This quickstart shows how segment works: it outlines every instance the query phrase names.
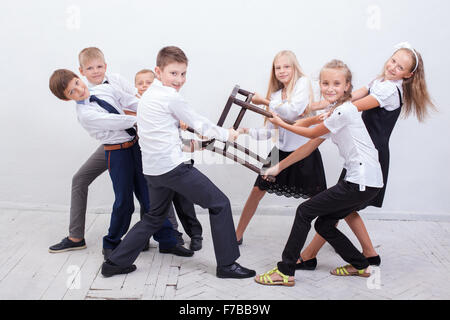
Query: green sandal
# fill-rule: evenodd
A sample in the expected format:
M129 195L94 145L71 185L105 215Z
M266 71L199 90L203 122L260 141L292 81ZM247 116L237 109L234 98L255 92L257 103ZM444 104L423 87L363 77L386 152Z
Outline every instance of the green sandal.
M346 269L349 267L353 267L350 265L345 265L347 266L339 267L329 272L333 275L338 276L353 276L366 277L370 277L371 273L369 272L367 272L367 268L350 272Z
M255 281L260 284L265 285L275 285L290 286L294 286L295 282L295 280L293 279L289 280L289 276L286 275L280 272L277 267L261 275L257 275L255 278ZM271 274L275 273L281 276L283 278L280 280L275 280L275 281L271 279Z

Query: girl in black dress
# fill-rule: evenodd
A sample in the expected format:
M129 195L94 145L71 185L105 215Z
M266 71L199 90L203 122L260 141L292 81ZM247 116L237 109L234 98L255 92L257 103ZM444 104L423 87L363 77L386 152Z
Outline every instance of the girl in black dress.
M280 173L277 177L275 182L269 182L258 176L241 215L236 232L238 243L242 243L243 234L255 212L260 201L267 192L282 196L298 198L308 198L317 194L326 189L326 183L321 154L317 148L311 155ZM271 76L266 97L265 99L257 93L253 97L252 102L259 105L265 105L267 109L277 112L280 116L291 121L299 120L302 114L308 113L307 108L312 100L312 88L309 80L303 73L293 52L289 51L282 51L275 56L272 66ZM249 134L254 138L260 140L273 138L277 145L268 156L272 161L264 167L269 167L288 157L294 150L306 143L308 139L273 125L265 119L265 127L257 129L239 128L240 133Z

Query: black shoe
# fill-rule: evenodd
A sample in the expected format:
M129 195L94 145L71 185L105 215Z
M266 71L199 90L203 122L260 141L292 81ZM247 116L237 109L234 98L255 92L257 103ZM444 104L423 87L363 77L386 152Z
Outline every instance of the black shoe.
M381 259L379 255L372 257L368 257L367 259L370 265L379 266L381 263Z
M102 253L104 257L105 262L107 259L108 261L108 257L109 258L111 254L114 249L104 248L102 249Z
M295 269L298 270L315 270L315 269L317 265L317 259L315 258L310 259L305 261L300 258L300 263L297 263Z
M177 240L177 244L181 246L182 246L186 243L185 242L182 236L183 235L182 233L175 230L175 237Z
M84 239L78 242L77 242L72 241L67 237L61 240L61 242L50 247L49 248L49 252L54 253L64 252L74 250L78 250L86 248L86 244Z
M257 273L253 270L248 269L239 265L239 264L235 262L231 265L227 266L218 266L217 269L216 274L218 278L240 278L238 279L245 278L254 277Z
M179 256L189 257L193 256L194 252L178 244L174 247L169 249L161 249L160 247L159 252L162 253L168 253L173 254Z
M193 236L191 239L190 246L190 250L195 251L201 250L202 246L202 242L203 238L200 236Z
M242 245L243 241L243 237L241 237L241 239L237 241L238 246L239 245Z
M151 240L147 241L143 249L142 248L142 252L145 252L150 250L150 241Z
M102 265L102 267L101 272L104 277L110 277L114 275L123 274L127 274L136 270L136 266L132 265L127 267L121 267L116 265L107 259Z

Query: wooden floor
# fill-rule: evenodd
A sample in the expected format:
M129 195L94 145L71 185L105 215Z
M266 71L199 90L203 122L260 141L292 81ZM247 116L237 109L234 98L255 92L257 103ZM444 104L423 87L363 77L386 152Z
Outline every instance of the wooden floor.
M361 278L343 278L331 276L328 270L345 264L329 245L325 246L318 256L319 265L316 271L298 271L294 288L278 287L265 287L257 284L251 279L218 279L215 275L216 265L212 245L208 215L198 214L204 228L204 248L188 259L159 253L155 241L151 242L151 250L140 255L136 263L138 269L131 274L104 278L99 272L103 259L101 252L101 242L109 223L109 214L87 214L86 231L87 249L55 254L48 253L48 247L58 242L66 236L68 220L67 212L54 212L2 209L0 216L0 299L168 299L316 299L450 299L450 222L366 220L366 224L374 243L382 258L382 264L369 280ZM255 215L245 235L238 262L261 273L273 268L280 257L293 220L293 215L275 216ZM340 227L351 239L357 241L343 222ZM140 216L135 213L133 222ZM190 240L184 235L188 246ZM239 217L235 216L235 224Z

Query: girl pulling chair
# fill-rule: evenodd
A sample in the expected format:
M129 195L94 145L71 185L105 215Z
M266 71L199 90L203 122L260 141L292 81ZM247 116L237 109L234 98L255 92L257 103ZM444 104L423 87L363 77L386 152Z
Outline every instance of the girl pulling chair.
M326 182L321 155L318 149L308 156L280 173L275 182L269 182L258 176L241 215L236 231L236 235L239 245L243 240L243 235L261 200L267 192L288 197L307 198L313 196L326 189ZM311 102L313 97L310 81L303 73L293 52L285 50L278 53L273 60L270 79L266 99L256 92L251 102L260 105L265 105L268 110L274 111L287 120L294 121L298 120L302 114L308 113L308 106ZM259 140L272 138L277 139L277 147L273 148L267 158L282 160L289 156L292 152L306 143L308 139L279 127L278 137L273 134L276 127L265 119L265 127L257 129L239 128L239 133L249 134L254 138Z
M389 164L389 139L402 109L405 117L412 113L416 115L419 121L423 122L430 110L435 109L427 89L423 60L421 54L408 43L404 42L397 45L393 54L384 64L381 74L366 87L360 88L352 93L352 102L362 113L362 118L366 127L377 150L382 171L384 185L378 194L367 206L382 207L388 178ZM364 224L360 215L356 211L348 215L345 220L357 237L362 247L363 254L367 257L370 265L381 265L381 259L374 248ZM316 256L326 241L317 233L306 249L301 253L297 269L314 270L317 264ZM329 104L325 99L311 107L316 110L323 108ZM345 168L340 176L345 175Z
M352 73L344 63L338 60L333 60L325 65L320 72L320 85L321 93L327 102L332 106L326 119L322 122L322 115L298 120L295 125L290 125L284 122L273 112L274 118L269 119L272 123L300 135L310 138L308 142L298 149L277 165L270 168L265 172L265 176L277 176L281 171L312 153L325 139L330 138L337 146L341 155L344 159L345 176L334 186L318 194L300 205L297 209L295 219L289 237L282 254L282 261L278 262L277 267L261 275L255 277L256 282L265 285L278 285L293 286L295 282L294 277L299 253L305 243L312 221L316 218L315 229L334 249L349 264L331 271L332 275L343 276L352 275L366 277L371 276L368 271L369 263L366 258L350 241L345 235L336 228L337 222L362 207L366 206L378 193L383 185L383 178L381 169L378 159L378 153L373 143L356 106L351 103L352 81Z

